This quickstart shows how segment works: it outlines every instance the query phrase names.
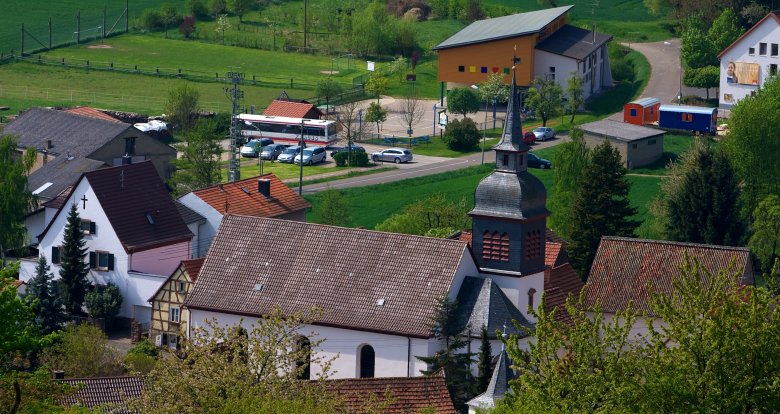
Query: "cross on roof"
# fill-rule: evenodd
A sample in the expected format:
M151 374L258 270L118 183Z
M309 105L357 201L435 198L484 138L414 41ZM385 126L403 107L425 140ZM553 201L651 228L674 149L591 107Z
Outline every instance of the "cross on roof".
M86 201L88 201L88 198L87 200L86 195L83 195L83 196L81 200L83 203L83 209L86 209Z

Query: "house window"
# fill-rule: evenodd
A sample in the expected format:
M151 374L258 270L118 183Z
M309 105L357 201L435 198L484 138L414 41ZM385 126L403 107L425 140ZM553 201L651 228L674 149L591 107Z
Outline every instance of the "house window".
M93 252L89 252L89 256L90 268L100 271L110 271L114 270L114 255L107 252L101 251L97 251Z
M61 246L52 246L51 259L51 263L54 264L59 264L61 263L60 256L61 250Z
M297 379L308 380L311 378L311 347L310 340L304 336L298 336L296 340L296 351L298 358L296 361L297 375Z
M775 57L779 56L778 55L778 44L776 43L772 43L771 46L770 52L770 56Z
M554 73L556 72L556 68L554 66L550 66L552 67L549 67L549 71L550 73Z
M639 144L634 143L633 145L632 143L632 149L637 149L638 145Z
M653 145L657 144L656 143L656 139L653 139L648 141L648 146Z
M86 219L82 219L80 225L80 227L84 235L96 234L96 227L95 223L90 220Z
M682 121L685 122L692 122L692 114L688 113L683 113L682 116Z
M537 229L527 232L526 236L525 251L525 259L533 259L537 258L541 256L541 231Z
M171 307L169 310L169 320L170 322L179 323L180 321L180 308L176 307Z
M178 292L181 293L185 293L186 291L186 282L180 281L178 283Z
M507 167L509 163L509 155L507 154L503 154L503 162L502 167Z
M125 138L125 154L131 156L135 154L135 142L136 138L134 137L127 137L129 138Z
M534 308L534 296L536 292L537 291L533 288L532 288L528 290L528 307L532 309Z
M760 43L759 46L759 55L762 56L766 55L767 53L767 43Z
M375 352L372 346L365 344L360 347L359 352L359 378L373 378L375 375Z
M755 55L755 49L754 47L750 47L748 53L750 55Z
M586 70L586 65L584 61L582 63L582 73L585 74Z
M458 72L465 72L465 66L461 65L459 65L458 68Z
M777 75L777 71L778 65L776 64L770 64L769 72L770 76L774 76Z
M481 73L485 74L488 73L488 67L483 66L482 68L481 66Z
M171 349L177 349L178 340L176 335L169 335L168 346Z
M509 261L509 237L507 232L499 236L498 232L491 233L485 230L483 237L482 256L484 260L491 260L507 262Z
M630 109L630 116L633 117L637 116L637 110L635 109Z
M733 100L733 95L731 94L724 94L724 101L727 102L732 102Z

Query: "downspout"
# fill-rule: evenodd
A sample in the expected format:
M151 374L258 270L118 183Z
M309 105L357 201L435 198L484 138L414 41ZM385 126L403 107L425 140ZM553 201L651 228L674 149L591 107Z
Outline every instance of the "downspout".
M407 359L407 377L412 377L411 372L411 338L407 337L408 346Z

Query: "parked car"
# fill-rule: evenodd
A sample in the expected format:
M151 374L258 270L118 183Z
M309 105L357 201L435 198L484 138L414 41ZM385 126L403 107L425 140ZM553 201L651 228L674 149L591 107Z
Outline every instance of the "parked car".
M299 154L294 157L294 163L297 164L312 165L321 162L325 161L326 157L326 151L324 147L310 147L304 149L302 154Z
M253 158L257 157L262 147L269 145L274 143L272 139L268 138L262 138L258 139L253 139L249 141L243 146L241 147L240 152L241 156Z
M277 161L284 163L293 163L294 158L300 151L301 146L289 146L278 156Z
M535 136L536 140L545 141L549 139L553 139L555 136L555 130L549 127L539 127L535 129L534 128L533 132Z
M536 137L533 132L529 131L528 131L523 134L522 140L525 145L531 145L536 141Z
M413 156L410 150L402 148L392 148L372 153L371 157L374 162L382 161L383 162L394 162L397 164L404 162L409 162L413 160Z
M260 153L260 158L264 160L274 160L289 146L282 144L270 144L272 145L267 145L263 147Z
M541 158L534 154L529 152L528 155L528 167L533 168L547 169L551 169L552 165L551 161Z
M344 146L346 147L333 147L331 152L330 154L332 158L336 153L343 152L348 152L349 148L349 146ZM352 152L365 152L365 148L362 148L364 147L358 145L352 144Z

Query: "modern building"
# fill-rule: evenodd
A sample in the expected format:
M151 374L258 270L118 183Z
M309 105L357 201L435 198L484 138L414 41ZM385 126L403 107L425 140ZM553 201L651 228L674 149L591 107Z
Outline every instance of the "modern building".
M667 131L606 119L601 120L581 125L580 127L584 133L584 139L587 146L592 148L607 140L618 149L625 167L631 169L650 165L660 160L663 155L664 135Z
M568 80L574 73L582 78L585 99L613 85L606 44L612 40L611 36L573 26L568 24L568 13L574 5L554 8L476 21L434 47L438 54L438 76L444 90L444 83L447 89L465 87L480 83L493 73L504 73L506 82L510 82L510 71L513 65L513 52L519 59L516 67L518 87L528 88L534 78L545 77L553 79L565 89Z
M741 99L754 93L769 77L777 75L780 62L780 13L773 10L718 55L720 62L720 73L719 106L723 108L730 108Z

